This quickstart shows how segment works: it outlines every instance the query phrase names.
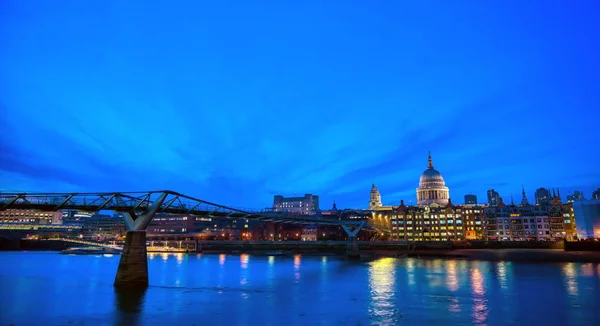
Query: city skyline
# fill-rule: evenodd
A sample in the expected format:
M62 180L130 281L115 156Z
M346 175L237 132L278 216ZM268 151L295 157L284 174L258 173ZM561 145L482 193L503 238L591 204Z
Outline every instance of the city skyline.
M335 200L339 207L366 208L371 184L378 184L384 205L397 205L402 200L416 204L415 192L430 150L437 168L443 175L453 203L462 203L465 194L474 194L485 204L487 190L494 188L507 203L520 201L523 184L530 203L535 203L534 192L540 187L560 188L563 200L576 189L588 198L600 185L600 147L594 133L598 108L599 34L600 22L594 18L595 3L582 1L579 5L519 3L519 12L510 4L395 3L338 5L312 4L262 6L187 3L164 5L132 2L74 3L46 3L22 1L9 3L0 14L1 41L0 62L0 191L130 191L168 189L229 206L260 208L272 205L274 195L319 194L321 209L329 209ZM143 5L144 15L132 15Z

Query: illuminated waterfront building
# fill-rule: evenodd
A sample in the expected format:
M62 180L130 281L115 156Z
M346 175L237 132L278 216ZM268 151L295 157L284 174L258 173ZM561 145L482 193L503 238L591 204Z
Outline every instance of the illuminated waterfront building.
M485 235L483 228L483 209L477 205L471 205L457 206L452 203L449 196L449 190L440 172L434 169L432 158L429 153L428 160L428 168L422 173L417 191L418 206L406 206L402 200L399 206L377 206L369 223L381 229L389 230L389 236L391 240L410 241L454 241L483 239ZM374 193L380 198L378 190L374 191L375 187L372 187L370 204L373 203Z
M9 209L0 211L0 223L26 224L43 225L47 224L60 225L63 223L63 213L59 212L41 211L37 210L23 209Z
M410 241L450 241L473 240L483 239L484 235L483 228L483 212L482 208L476 205L472 206L453 205L450 200L446 206L434 205L406 206L402 200L399 206L394 206L391 210L375 211L370 223L376 223L381 229L384 224L389 231L391 240Z
M306 194L302 197L284 197L280 195L274 196L274 200L273 209L276 212L283 212L292 214L305 215L312 215L316 213L319 209L319 197L315 195L310 194Z

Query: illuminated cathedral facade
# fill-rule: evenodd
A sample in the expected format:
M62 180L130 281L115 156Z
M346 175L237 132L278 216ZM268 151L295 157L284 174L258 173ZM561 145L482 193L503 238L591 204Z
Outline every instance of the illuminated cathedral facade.
M416 190L417 198L417 202L419 206L423 206L427 205L436 204L443 206L447 205L450 199L449 193L449 189L446 185L441 173L434 168L433 161L430 152L428 158L428 167L422 174L420 178L419 186Z

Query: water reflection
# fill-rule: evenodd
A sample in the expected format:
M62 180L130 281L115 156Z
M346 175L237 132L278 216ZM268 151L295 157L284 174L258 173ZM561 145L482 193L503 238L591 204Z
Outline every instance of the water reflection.
M294 256L294 266L295 274L294 272L295 280L297 283L300 279L300 270L301 260L301 256L302 255L298 254Z
M469 262L423 259L381 259L371 262L350 262L331 256L304 256L276 257L238 255L234 256L204 254L199 258L194 254L185 256L183 260L169 258L166 264L158 253L148 263L150 286L146 292L116 291L112 286L119 261L118 257L69 256L52 253L0 253L1 325L89 325L190 325L203 323L214 325L251 325L259 322L266 325L288 324L293 325L496 325L514 326L523 325L600 325L598 310L600 291L599 265L569 264L546 264ZM432 275L443 280L441 285L430 287ZM409 286L405 275L410 274L415 285ZM293 278L301 269L301 279Z
M501 261L497 263L497 278L498 278L501 289L506 290L507 288L507 264L505 261Z
M240 267L242 270L240 280L240 285L245 286L248 282L248 278L247 280L248 275L248 271L247 271L249 259L249 255L247 254L241 254L240 257ZM247 293L243 292L241 294L243 298L248 298Z
M413 259L408 259L406 265L407 269L408 285L412 287L413 286L416 284L415 277L415 260Z
M451 291L454 292L458 290L458 283L456 267L456 261L448 261L446 270L447 274L446 283L447 288Z
M141 289L115 288L115 300L116 312L115 316L116 318L115 324L126 326L139 324L139 318L146 292L146 289Z
M587 276L594 276L595 272L594 264L590 263L589 263L581 266L581 269L582 275Z
M485 288L484 279L482 274L478 268L472 268L470 276L471 289L473 304L472 311L473 323L477 325L485 325L488 317L488 313L487 300L485 294Z
M247 254L241 254L240 259L240 265L242 269L246 269L248 266L249 259L249 255Z
M169 254L167 253L161 253L160 255L164 262L165 263L166 263L169 257Z
M567 263L563 265L562 270L565 277L564 280L567 290L568 294L572 296L577 296L578 294L578 285L576 275L575 263Z
M393 258L383 258L370 263L369 272L369 278L370 298L369 311L372 316L383 324L396 324L399 320L399 316L395 299L396 292L395 288L396 274L396 260Z
M184 257L184 254L182 253L177 253L175 254L177 261L177 265L181 265L183 261Z

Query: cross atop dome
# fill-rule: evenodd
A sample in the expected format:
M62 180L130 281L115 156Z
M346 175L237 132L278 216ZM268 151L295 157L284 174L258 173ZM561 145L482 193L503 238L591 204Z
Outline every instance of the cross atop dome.
M433 163L431 155L431 153L429 150L428 155L428 169L433 169L434 167L433 168Z

